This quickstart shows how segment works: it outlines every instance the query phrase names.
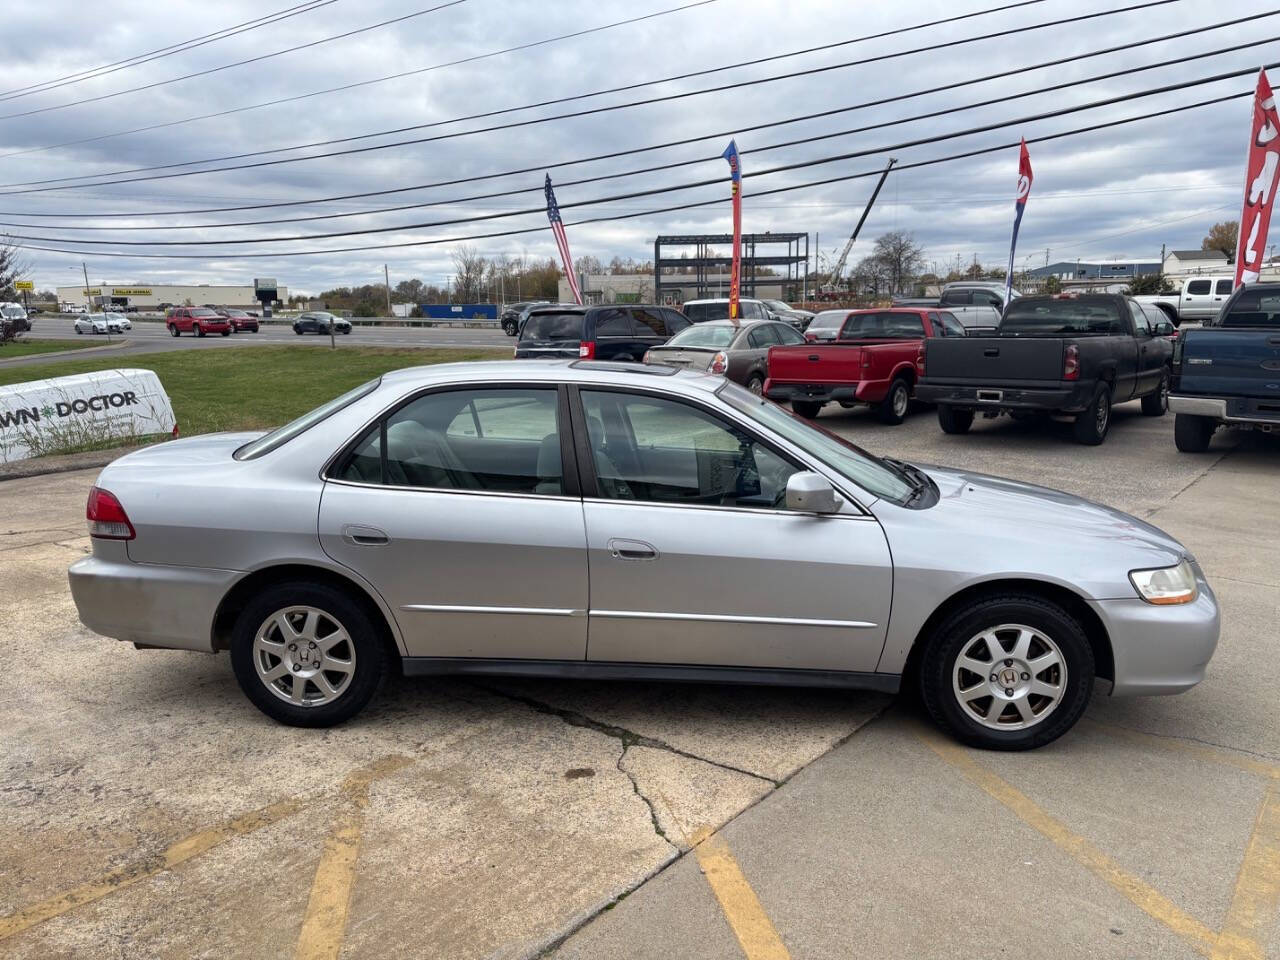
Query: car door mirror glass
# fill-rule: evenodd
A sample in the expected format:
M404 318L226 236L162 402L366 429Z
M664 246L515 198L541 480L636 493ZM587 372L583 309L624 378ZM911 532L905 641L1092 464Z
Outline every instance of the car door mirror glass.
M786 489L786 508L791 511L822 514L830 514L838 511L839 503L835 490L829 481L820 474L810 471L802 471L792 474L788 479Z

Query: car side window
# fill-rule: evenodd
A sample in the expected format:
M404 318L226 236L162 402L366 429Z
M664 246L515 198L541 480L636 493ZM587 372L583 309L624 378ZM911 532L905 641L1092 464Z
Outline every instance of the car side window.
M923 338L925 334L924 323L919 314L909 313L890 313L882 315L884 325L883 334L888 337L907 338L918 337Z
M803 334L802 334L789 325L781 324L773 324L779 344L787 345L802 344L806 342Z
M1211 283L1209 280L1192 280L1187 283L1186 290L1186 294L1197 295L1206 295L1210 293Z
M942 325L945 329L948 336L966 336L966 331L963 325L954 315L948 312L941 312Z
M801 468L730 423L689 404L650 396L584 390L581 394L600 497L607 499L683 505L777 508L785 501L787 479Z
M667 321L667 328L668 334L672 336L692 325L690 320L677 310L667 309L663 311Z
M968 291L948 291L943 293L940 302L943 305L968 305L970 302L970 295Z
M999 309L1002 307L1002 300L998 295L992 292L983 290L977 290L972 292L972 304L979 305L991 306Z
M332 479L410 487L551 495L564 494L557 393L554 388L515 389L495 388L448 391L423 395L387 415L369 429L334 472Z
M1233 290L1233 285L1234 281L1230 279L1221 279L1216 282L1215 290L1215 294L1220 295L1230 294Z
M668 338L665 321L659 311L637 307L631 310L637 335L644 337L656 337L664 340Z
M754 349L762 349L778 343L772 324L763 324L749 329L747 337L748 346Z
M599 311L596 315L596 337L631 337L635 335L630 313L622 309L613 308Z
M1147 317L1140 304L1132 300L1127 301L1133 320L1136 331L1139 336L1150 336L1153 332Z

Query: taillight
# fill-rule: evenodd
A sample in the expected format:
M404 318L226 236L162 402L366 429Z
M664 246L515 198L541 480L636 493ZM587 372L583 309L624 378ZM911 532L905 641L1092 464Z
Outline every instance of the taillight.
M1078 380L1080 374L1079 353L1078 346L1074 344L1069 344L1065 349L1063 371L1063 380Z
M707 372L715 374L724 374L728 366L728 358L726 353L720 351L715 354L708 365Z
M646 350L642 358L642 363L646 364L650 364L652 362L651 357L651 350Z
M924 345L922 344L918 349L915 361L916 370L919 377L925 377L925 352Z
M817 335L809 333L804 333L804 339L806 343L812 343L817 341Z
M123 507L113 494L96 486L91 488L86 507L89 535L96 538L122 540L131 540L135 538L135 531Z
M579 357L583 359L594 359L595 355L595 341L583 341L579 347Z

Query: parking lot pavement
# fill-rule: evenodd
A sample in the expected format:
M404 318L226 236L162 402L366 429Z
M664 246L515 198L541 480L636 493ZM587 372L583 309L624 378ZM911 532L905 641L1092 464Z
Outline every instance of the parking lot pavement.
M684 685L482 681L394 681L354 723L325 732L274 726L243 700L225 657L142 650L94 636L77 623L64 568L88 548L81 517L92 471L0 483L0 553L7 576L0 647L8 666L0 697L0 955L28 958L85 956L506 957L716 957L1195 956L1264 958L1280 950L1280 737L1276 475L1280 442L1219 438L1204 458L1175 453L1170 422L1120 412L1107 445L1081 449L1053 427L980 423L969 437L944 437L929 414L888 429L860 411L825 412L820 421L879 452L1014 476L1080 492L1148 517L1184 540L1206 567L1224 608L1223 640L1204 683L1183 697L1114 701L1098 695L1078 729L1048 748L1015 756L967 751L936 735L909 704L867 694Z

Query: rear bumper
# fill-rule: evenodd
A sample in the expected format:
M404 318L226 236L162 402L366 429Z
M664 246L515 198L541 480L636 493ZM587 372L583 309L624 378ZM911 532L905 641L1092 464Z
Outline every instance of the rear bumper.
M1091 605L1101 618L1111 639L1115 666L1115 680L1112 692L1114 696L1178 694L1201 682L1219 640L1220 618L1216 599L1209 585L1201 579L1199 596L1193 603L1175 606L1151 605L1139 599L1093 601Z
M764 384L764 393L767 398L781 402L796 400L807 402L858 402L863 399L858 396L859 384L845 385L782 383L769 379Z
M1171 394L1169 398L1169 409L1175 413L1208 417L1228 423L1250 423L1280 425L1280 411L1264 411L1256 409L1259 400L1246 398L1214 398L1186 396Z
M92 556L77 561L69 569L70 588L81 622L96 633L126 641L168 648L213 652L212 627L217 606L240 574L234 571L135 563Z
M935 383L924 380L916 385L915 396L920 401L946 406L957 406L975 410L1036 410L1078 412L1086 408L1092 400L1093 384L1089 383L1040 387L1028 386L980 385Z

